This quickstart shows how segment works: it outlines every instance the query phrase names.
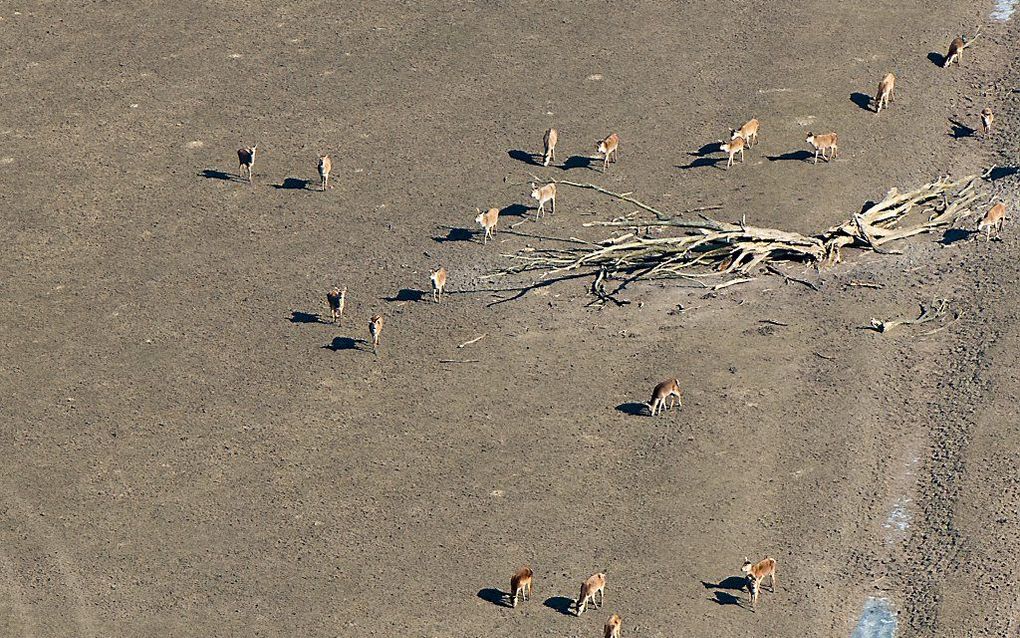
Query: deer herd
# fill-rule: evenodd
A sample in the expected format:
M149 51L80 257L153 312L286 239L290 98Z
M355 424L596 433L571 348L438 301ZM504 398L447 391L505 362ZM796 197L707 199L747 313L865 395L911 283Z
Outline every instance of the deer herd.
M727 155L726 169L731 168L737 155L743 163L745 149L757 145L760 125L758 118L752 118L737 129L730 129L729 140L719 140L719 149ZM764 578L769 577L771 592L776 590L776 559L767 557L755 563L745 559L740 572L745 576L751 608L756 607ZM682 408L680 380L672 377L656 385L647 404L648 411L652 417L672 407ZM590 605L601 609L605 599L606 573L596 573L582 582L574 607L575 615L580 616ZM821 134L808 131L805 141L814 151L813 163L817 164L819 157L828 162L838 157L839 135L835 132ZM519 601L528 601L532 592L534 571L526 565L512 575L508 597L510 607L516 607ZM545 212L555 213L557 184L552 182L541 186L533 184L530 196L536 203L535 220L539 219ZM990 208L980 221L977 228L978 237L982 232L989 241L993 232L1000 232L1007 213L1005 205L1001 201ZM619 158L620 136L614 132L595 143L595 150L601 158L603 173ZM880 82L873 101L876 113L888 108L895 98L896 76L888 72ZM347 287L336 286L326 293L326 298L333 324L342 324L347 297ZM499 219L499 209L491 208L484 212L478 209L475 221L483 230L482 245L494 237ZM973 43L974 38L957 37L952 41L942 63L943 69L962 62L962 53ZM555 161L559 134L557 128L548 128L543 137L542 167ZM258 145L238 149L239 173L252 183L252 173ZM430 272L433 302L440 303L447 283L447 269L441 266ZM369 328L372 350L378 355L384 319L380 313L370 318ZM332 163L329 155L321 155L317 165L321 192L328 189ZM620 638L622 618L614 612L604 626L605 638ZM987 106L980 112L981 132L985 134L991 132L995 117Z

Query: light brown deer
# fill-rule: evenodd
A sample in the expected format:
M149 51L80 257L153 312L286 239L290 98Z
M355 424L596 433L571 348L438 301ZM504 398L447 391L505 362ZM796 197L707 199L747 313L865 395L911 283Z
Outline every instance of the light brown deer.
M384 318L379 314L371 316L369 327L370 334L372 341L373 351L377 356L380 342L380 338L384 323Z
M815 149L814 162L816 165L819 154L827 161L835 158L838 152L838 136L835 132L826 134L814 134L809 131L805 141ZM828 157L825 151L829 152Z
M775 593L776 589L776 560L770 557L767 557L756 563L752 564L746 556L741 571L747 576L752 607L756 605L762 582L765 577L770 577L771 592Z
M737 129L731 131L731 140L738 138L742 138L746 143L747 147L753 147L757 142L759 127L759 121L755 118L753 118Z
M252 183L252 171L257 149L257 144L249 148L242 148L237 151L239 162L239 173L246 170L248 183Z
M534 572L529 566L524 566L512 575L510 585L511 606L516 608L519 595L523 601L527 601L532 592L532 587Z
M598 153L603 155L604 164L603 171L606 171L610 161L616 162L618 158L619 137L617 133L613 133L604 139L596 142L596 149Z
M679 379L674 378L663 381L656 385L652 392L651 399L648 404L651 417L665 409L670 409L675 401L676 407L682 407L682 401L680 384Z
M879 85L875 100L877 104L876 113L880 113L883 107L888 107L894 96L895 83L896 79L894 73L887 73L881 81Z
M336 324L341 324L346 302L347 288L346 286L342 288L335 287L327 293L327 301L331 311L332 322Z
M974 42L980 34L980 27L973 37L968 40L965 35L955 38L951 43L942 64L943 68L947 68L955 62L959 65L962 60L962 52Z
M731 129L731 139L727 142L719 141L720 145L720 150L728 154L728 160L726 166L727 169L733 165L735 156L739 153L741 164L744 160L744 151L746 144L744 138L736 134L738 132L734 129Z
M985 107L980 113L981 119L982 134L986 135L991 131L995 118L994 114L989 107Z
M431 272L430 277L432 288L433 299L437 303L441 302L441 297L447 281L447 272L444 266L439 268L439 269Z
M548 166L551 161L555 160L555 149L558 139L558 131L554 128L549 128L545 133L543 140L544 150L544 154L543 166Z
M318 164L318 172L320 176L321 187L320 190L325 191L328 186L328 181L332 166L331 160L328 154L319 157Z
M622 619L619 614L613 613L608 619L604 627L604 638L621 638L621 631Z
M988 211L978 224L978 234L985 230L986 236L986 240L990 240L993 228L997 236L1002 229L1006 216L1007 211L1005 206L1001 201L993 206Z
M550 183L540 187L536 187L533 183L532 186L531 198L538 202L538 208L535 215L536 221L543 213L546 202L550 204L550 212L555 214L555 204L557 188L555 183Z
M494 236L499 218L499 210L496 208L491 208L483 214L480 209L476 208L477 214L475 221L484 229L483 244L487 243L488 238Z
M591 576L582 583L579 596L575 604L575 612L576 616L580 616L585 610L589 601L597 608L600 608L604 602L604 591L606 583L606 577L605 573L598 573ZM596 594L600 596L596 602Z

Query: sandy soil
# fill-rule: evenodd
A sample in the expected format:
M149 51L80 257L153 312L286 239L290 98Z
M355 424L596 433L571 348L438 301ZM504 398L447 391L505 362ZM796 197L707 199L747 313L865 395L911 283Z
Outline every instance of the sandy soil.
M619 612L629 635L848 636L867 595L891 597L907 637L1016 632L1017 428L1017 236L1010 226L999 243L918 238L897 255L857 255L825 273L801 272L819 291L768 276L712 294L680 283L636 286L626 307L588 308L584 281L562 283L504 303L478 276L506 263L500 255L542 241L505 233L483 248L472 226L475 207L503 207L505 227L524 218L529 171L635 192L669 211L720 204L719 217L813 233L847 217L868 199L945 174L964 175L992 162L1017 166L1016 29L988 23L960 69L942 70L932 61L955 35L985 21L987 3L786 0L751 2L537 3L491 2L34 4L0 7L2 61L0 267L0 634L22 636L427 636L597 636L608 613ZM629 206L564 191L555 216L517 228L528 233L596 236L580 223L628 212ZM878 335L859 328L871 318L907 315L936 295L965 314L941 332ZM735 578L744 555L777 557L781 586L750 613ZM762 120L762 143L731 171L700 150L752 115ZM655 420L635 413L654 382L675 374L686 384L686 407ZM577 619L564 613L584 576L608 571L607 606ZM534 600L514 610L498 604L511 572L525 562L537 570ZM841 159L818 167L804 161L806 129L840 132ZM351 287L348 317L340 328L322 322L324 291L336 281ZM588 167L595 140L612 131L621 134L621 160L605 175ZM861 100L889 69L898 75L897 103L877 117ZM563 168L528 165L549 125L558 127ZM960 133L986 102L999 112L1003 130L987 138ZM450 296L438 306L419 299L437 262L450 269ZM319 153L333 153L335 188L325 194L306 188ZM258 142L254 189L236 179L235 148ZM379 359L366 349L367 318L378 311L388 318ZM986 188L1016 203L1017 173L1006 168ZM895 504L904 502L911 522L903 532L885 526Z

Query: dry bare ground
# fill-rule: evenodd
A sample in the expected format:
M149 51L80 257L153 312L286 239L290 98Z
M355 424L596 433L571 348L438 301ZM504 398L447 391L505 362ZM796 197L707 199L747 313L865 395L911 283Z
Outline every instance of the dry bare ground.
M505 231L527 215L527 173L596 182L675 210L719 204L718 217L813 234L895 187L910 188L941 174L966 175L992 162L1017 167L1016 27L989 23L959 69L933 64L954 36L986 21L986 3L827 1L640 2L495 2L362 3L30 3L0 7L4 107L0 113L0 437L0 634L16 636L256 635L589 636L618 611L629 635L849 635L868 594L892 598L905 636L1002 635L1017 628L1014 538L1017 530L1017 230L1008 223L1001 242L954 241L966 233L918 238L896 255L856 254L824 273L791 270L819 291L769 275L713 293L689 283L644 284L625 290L630 306L587 306L586 279L548 286L516 299L479 276L506 264L500 254L547 243ZM627 204L567 191L551 217L516 227L529 234L602 236L580 224L631 212ZM779 588L750 613L735 577L745 555L779 559ZM906 317L936 296L964 314L942 330L904 327L884 335L863 329L871 318ZM730 171L708 145L753 115L762 121L761 143ZM685 408L654 419L637 414L653 383L674 374L685 384ZM576 619L563 613L583 578L600 569L608 571L607 608ZM535 598L514 610L493 603L523 562L536 568ZM803 139L807 130L840 132L840 159L812 167ZM897 73L897 101L879 116L861 106L887 70ZM475 207L502 207L501 233L484 249L472 223ZM327 326L323 294L336 282L351 287L345 324ZM603 174L590 158L596 141L613 130L621 137L620 161ZM236 180L235 148L258 142L254 188ZM986 139L966 133L985 103L1000 113L1001 130ZM558 167L532 166L549 125L559 128ZM451 274L441 305L428 302L428 271L442 262ZM987 187L1016 204L1017 173L1005 167ZM315 193L317 156L333 155L332 191ZM378 359L366 347L368 317L387 316ZM905 532L885 526L898 502L913 516Z

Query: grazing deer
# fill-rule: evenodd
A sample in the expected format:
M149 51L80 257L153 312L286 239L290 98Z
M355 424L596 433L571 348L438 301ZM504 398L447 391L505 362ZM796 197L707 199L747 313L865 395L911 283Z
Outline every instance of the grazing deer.
M510 585L511 606L516 608L518 596L522 597L522 600L527 601L532 592L532 585L534 572L530 567L524 566L512 575Z
M246 170L247 172L247 179L250 184L252 181L252 171L257 149L257 144L249 148L242 148L237 151L239 162L239 172Z
M499 210L495 208L491 208L483 214L480 209L476 208L478 214L474 220L484 229L483 246L487 241L487 239L494 235L496 230L496 226L499 218Z
M808 133L805 141L815 149L814 162L816 165L819 154L827 161L835 158L838 152L838 137L837 133L819 134ZM826 155L826 151L829 151L829 156Z
M558 139L558 131L554 128L549 128L545 133L543 141L544 147L544 157L543 166L548 166L552 160L555 160L555 149Z
M747 576L750 593L752 608L756 605L762 582L766 576L770 577L771 592L775 593L776 589L776 560L770 557L767 557L756 563L752 564L746 556L741 571Z
M604 627L604 638L620 638L621 634L621 629L622 619L619 614L613 613L608 619Z
M582 583L579 596L575 604L575 612L576 616L580 616L585 610L589 601L597 608L600 608L604 602L604 592L606 581L606 577L605 573L598 573L591 576ZM596 594L599 594L599 600L596 602Z
M943 68L947 68L954 62L960 65L962 58L962 52L972 44L980 34L980 27L973 37L968 40L965 35L955 38L951 43L942 64Z
M378 314L372 316L370 320L369 329L372 341L373 351L377 356L381 333L383 328L384 320L382 316Z
M720 150L728 154L728 160L726 166L727 170L734 162L734 158L739 152L742 164L744 160L744 149L746 144L744 138L738 135L736 129L731 129L731 138L729 142L725 142L719 140L720 146Z
M746 142L747 147L750 147L757 143L759 125L759 121L755 118L753 118L737 129L731 131L731 141L740 138Z
M324 191L327 189L329 176L332 166L331 160L328 154L319 157L318 164L318 171L320 176L321 186L320 190Z
M894 96L895 81L896 79L894 73L887 73L881 81L879 85L875 100L877 103L876 113L880 113L883 107L888 107Z
M341 289L335 286L331 291L327 292L327 301L330 308L333 323L338 324L342 323L342 318L345 308L347 292L346 286Z
M992 207L985 215L978 224L978 234L983 230L986 232L986 240L990 240L991 235L993 228L997 235L1002 229L1006 215L1006 207L1001 201Z
M660 411L671 408L674 401L676 406L682 407L682 399L679 379L673 378L661 382L654 387L651 398L648 404L651 416L655 416Z
M439 268L439 269L431 272L430 275L432 286L433 300L438 303L441 302L441 297L447 281L447 272L444 266Z
M538 208L535 217L536 221L542 215L546 203L550 203L551 213L555 213L556 183L550 183L540 187L536 187L536 185L532 184L531 198L538 202Z
M980 113L981 118L982 134L986 134L991 132L995 117L990 108L986 107Z
M616 162L618 158L619 135L613 132L603 140L596 142L596 148L597 152L603 155L604 163L604 173L606 170L610 161ZM612 161L610 158L612 155Z

